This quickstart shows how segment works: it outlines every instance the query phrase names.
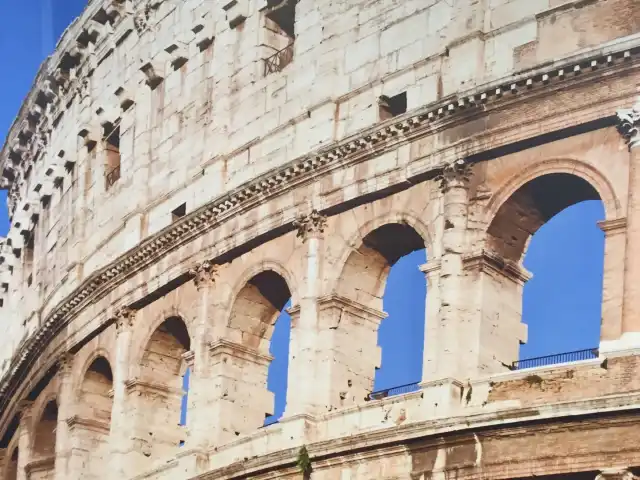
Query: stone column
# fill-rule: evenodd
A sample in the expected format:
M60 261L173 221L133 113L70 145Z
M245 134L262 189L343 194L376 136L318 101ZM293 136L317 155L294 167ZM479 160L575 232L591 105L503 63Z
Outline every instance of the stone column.
M605 469L601 470L601 473L596 476L596 480L635 480L639 478L626 468L612 468L610 469Z
M127 457L133 448L131 426L133 421L128 417L126 408L127 394L127 383L130 369L130 350L133 326L136 312L128 307L124 307L115 313L115 322L117 331L115 361L113 372L113 402L110 433L109 438L109 449L111 453L110 469L108 475L115 480L120 480L130 477L130 468L127 462Z
M616 343L622 334L622 324L624 289L626 232L626 219L621 218L602 221L598 223L605 236L602 294L602 320L600 338L600 349L606 352L609 342Z
M463 255L465 251L470 169L464 161L458 160L446 166L439 178L441 190L443 194L443 214L444 226L442 240L443 244L440 271L439 295L441 300L438 315L439 344L438 349L437 370L439 377L444 378L462 379L467 377L473 368L473 362L469 362L470 347L477 342L470 342L469 337L475 334L469 331L464 324L465 299L471 292L464 292L464 278Z
M73 402L74 398L72 368L73 362L73 355L69 353L64 353L59 362L58 415L56 429L55 462L55 480L64 480L69 478L69 462L71 455L71 447L68 420L73 416Z
M430 261L420 266L420 269L425 275L427 287L426 294L425 323L423 349L422 383L437 379L437 347L439 344L438 334L439 332L437 319L440 306L439 284L440 280L440 260Z
M352 299L337 294L321 295L323 241L322 236L325 219L316 212L312 212L309 216L300 218L297 223L299 236L306 246L306 273L299 305L294 306L290 310L292 320L286 418L307 414L318 414L362 403L371 392L376 368L380 366L380 348L377 344L377 336L380 323L386 316L384 312L371 308Z
M219 266L206 260L191 270L194 283L199 293L199 304L198 315L192 344L193 356L191 367L188 402L187 423L189 434L186 444L187 448L193 448L205 451L210 444L211 436L211 430L216 427L208 410L210 402L208 398L208 387L211 387L210 382L211 373L210 369L209 338L209 326L213 321L212 305L214 294L215 281L218 275Z
M299 217L294 224L298 229L297 237L301 240L306 250L305 255L305 264L304 285L300 292L299 309L292 309L292 315L288 372L288 389L285 415L289 417L306 413L314 413L320 405L326 403L321 400L322 392L312 386L315 381L316 353L318 349L319 306L318 302L322 289L321 285L323 274L322 270L323 234L327 219L314 210L308 215Z
M626 231L623 310L622 315L622 334L619 349L640 347L640 98L632 109L622 110L617 112L619 130L628 143L630 153L629 164L628 197Z
M26 400L22 401L19 409L20 413L19 438L18 443L19 454L18 455L17 480L27 480L27 476L26 467L31 460L31 448L33 440L32 410L33 402Z

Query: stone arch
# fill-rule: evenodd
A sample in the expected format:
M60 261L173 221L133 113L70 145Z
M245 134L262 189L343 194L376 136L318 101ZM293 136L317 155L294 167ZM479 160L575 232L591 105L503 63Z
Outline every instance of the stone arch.
M52 399L48 398L43 403L43 407L40 411L34 426L34 435L32 447L32 460L43 460L55 457L56 431L58 416L58 406L56 397Z
M352 235L337 264L336 272L340 272L337 278L333 291L339 295L347 297L373 309L382 310L382 300L389 271L399 258L410 253L427 247L429 237L428 228L417 219L407 214L392 213L388 215L374 219L359 227L357 231Z
M559 204L549 210L538 212L542 215L533 222L541 222L535 230L563 209L571 205L587 199L599 199L603 202L606 220L616 219L622 217L621 204L610 181L598 170L585 162L575 159L550 159L538 163L511 177L498 189L489 202L486 212L486 220L489 249L495 248L496 244L491 238L495 233L496 222L500 222L512 207L517 207L514 203L508 204L514 199L514 195L521 197L515 201L526 202L531 200L531 192L522 191L527 186L533 183L539 197L539 190L545 186L543 181L537 180L545 177L548 181L554 175L556 180L550 180L556 183L569 182L570 186L575 186L580 189L580 193L572 203L566 204L570 199L565 200L565 205ZM510 260L520 261L525 252L531 234L524 237L517 235L517 239L510 242L503 240L506 244L513 243L512 248L507 248L506 257ZM520 255L517 259L513 258L519 249ZM522 231L532 230L529 228Z
M110 363L105 356L98 354L91 357L90 363L83 372L80 388L77 393L80 410L80 414L92 419L109 425L111 420L111 411L113 403L110 392L113 387L113 374Z
M167 317L153 329L146 342L138 359L138 377L128 383L128 398L133 434L133 441L139 445L140 461L142 465L174 454L186 435L184 429L180 424L181 405L184 393L182 389L182 378L186 362L185 355L191 349L191 338L186 324L182 317L173 315Z
M104 465L101 459L109 457L109 438L113 401L111 392L113 387L113 374L111 365L104 350L100 349L91 354L83 366L76 393L76 405L75 412L76 424L70 433L72 448L72 456L75 461L74 469L80 477L92 479L102 478ZM91 451L81 447L87 444L92 445Z
M292 303L296 303L299 296L295 287L297 284L296 278L292 271L283 265L280 261L273 259L264 259L244 269L235 282L233 282L227 306L225 318L229 318L231 312L235 302L242 289L255 277L261 273L267 271L272 271L283 279L288 287Z
M541 162L510 178L496 193L488 204L485 249L490 257L507 266L502 272L502 280L487 279L487 285L492 281L499 299L490 306L488 300L483 307L485 317L500 317L500 324L512 324L514 332L522 320L525 285L530 276L522 267L531 239L542 226L565 209L587 200L597 200L603 203L606 220L621 218L621 205L612 185L597 169L574 158ZM524 332L520 335L512 335L513 342L503 342L500 357L503 363L508 364L517 359L520 343L526 343L528 335ZM601 309L597 316L600 329ZM564 350L576 350L573 346ZM602 324L607 321L602 317Z
M234 296L227 320L228 344L221 344L212 350L214 357L223 356L222 362L230 362L231 371L237 369L242 375L235 375L227 389L229 406L232 410L232 425L223 429L246 433L262 426L266 418L274 414L275 404L275 394L268 390L268 382L269 368L273 359L270 353L271 339L277 319L292 296L290 285L284 275L291 278L284 269L270 262L263 262L246 270L241 277L241 286Z
M146 319L153 315L153 321L135 334L135 338L132 343L131 348L133 349L131 357L132 371L135 375L142 375L141 371L143 358L150 341L152 340L153 335L157 333L159 328L170 318L180 319L189 338L189 347L192 336L190 327L187 321L188 316L184 314L183 309L173 304L171 304L166 307L156 312L151 309L149 312L141 311L137 313L140 319ZM157 301L160 302L165 301L162 299Z
M169 385L176 380L175 376L180 375L183 370L183 355L191 349L191 337L186 323L181 316L172 315L165 318L152 332L148 338L140 360L140 375L143 380L165 383Z
M241 277L243 280L241 288L235 292L229 314L227 326L234 341L245 347L255 350L264 355L269 355L269 343L275 322L285 305L292 297L290 285L283 274L286 270L279 268L273 268L274 264L265 262L250 269Z

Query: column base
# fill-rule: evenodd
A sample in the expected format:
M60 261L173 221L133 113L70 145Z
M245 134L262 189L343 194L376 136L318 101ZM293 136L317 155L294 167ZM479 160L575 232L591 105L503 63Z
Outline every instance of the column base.
M619 356L627 354L634 354L632 353L640 354L640 332L626 332L619 339L613 340L605 340L600 342L599 350L600 355L610 355Z

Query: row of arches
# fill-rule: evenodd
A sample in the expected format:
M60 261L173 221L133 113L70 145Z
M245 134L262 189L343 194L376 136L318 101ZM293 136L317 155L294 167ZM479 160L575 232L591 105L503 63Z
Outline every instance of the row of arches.
M521 348L521 356L531 356L598 344L603 261L590 261L603 256L603 233L593 224L604 215L601 201L591 199L593 192L576 186L574 178L560 174L544 181L536 180L519 188L499 210L488 230L493 249L539 274L525 289L524 321L530 325L530 344ZM381 367L362 376L371 378L370 391L421 381L425 328L432 319L427 313L429 293L425 276L419 267L427 261L424 238L407 223L392 223L381 226L363 236L360 246L349 254L341 274L338 293L370 308L388 312L375 334L382 353ZM136 441L136 449L145 457L164 458L187 440L185 430L192 426L189 413L190 391L194 387L188 357L192 349L193 335L184 319L177 315L170 315L149 335L140 358L136 383L128 386L128 407L136 414L127 434ZM240 367L245 378L232 387L250 397L261 388L275 395L275 400L265 395L264 412L247 416L246 429L254 429L277 420L286 408L291 320L287 310L291 305L292 290L283 275L267 267L253 276L235 296L227 323L235 342L261 355L259 360L244 361ZM83 374L82 385L75 400L75 415L95 420L107 428L92 430L91 439L100 448L107 449L114 406L112 360L106 355L97 355ZM35 417L30 461L55 455L58 406L53 398ZM570 321L558 322L557 305L548 301L557 291L562 293L556 298L566 300L568 293L574 293L569 309L577 307L576 297L589 302L588 312L574 312ZM16 440L5 466L6 478L14 478L20 454ZM550 197L548 191L563 191L561 195ZM91 472L86 476L99 478L99 472ZM236 412L250 408L243 403ZM552 329L560 334L549 335Z

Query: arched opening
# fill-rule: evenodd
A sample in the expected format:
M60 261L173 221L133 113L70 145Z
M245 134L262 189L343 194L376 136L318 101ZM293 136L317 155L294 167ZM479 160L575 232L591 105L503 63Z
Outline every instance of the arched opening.
M17 480L18 464L18 460L19 450L17 446L13 450L7 462L5 472L4 478L7 480Z
M286 406L286 399L288 380L289 351L291 332L291 317L287 311L291 306L290 299L282 309L274 325L273 333L270 344L270 354L273 358L269 366L267 378L267 389L274 394L274 413L266 418L264 425L266 426L277 422L283 414Z
M133 396L132 403L136 428L134 434L135 441L141 445L140 454L153 460L174 454L176 449L185 441L185 434L183 415L187 415L182 403L185 393L183 387L187 364L186 353L190 351L191 341L186 325L180 317L174 316L165 320L151 335L142 356L139 381L129 390L139 393Z
M99 355L91 364L88 368L82 383L79 402L80 407L80 415L100 422L104 424L108 427L111 420L112 403L111 391L113 387L113 377L110 365L106 358Z
M380 321L379 327L368 332L368 337L375 336L380 350L380 365L373 363L374 355L363 355L363 363L359 368L361 372L361 385L369 393L375 389L374 398L413 391L422 377L422 364L424 341L426 291L426 280L419 267L426 262L425 241L412 227L404 223L390 223L376 229L365 236L360 247L348 257L339 282L338 293L368 308L386 312L388 316Z
M604 217L603 203L593 186L583 179L572 174L558 173L538 177L522 186L500 207L488 230L490 249L506 260L525 267L534 277L502 299L511 299L512 305L506 307L514 311L510 315L521 316L528 327L528 342L520 348L519 359L511 368L525 368L595 357L600 334L600 327L604 249L604 234L595 223Z
M53 470L53 461L55 457L56 435L56 430L58 415L58 407L55 400L51 400L46 405L35 428L32 458L33 461L51 460L50 470Z
M285 309L291 297L291 292L284 278L273 270L266 270L251 278L238 294L233 306L229 323L232 338L247 352L238 362L243 374L233 391L244 397L233 400L247 406L244 418L235 418L235 431L240 432L250 431L266 423L272 423L277 420L284 410L286 397L290 327L290 319Z
M76 467L82 470L78 473L82 478L97 479L102 477L104 465L101 459L107 457L109 453L109 447L108 443L113 402L112 398L113 378L111 366L106 358L98 355L91 363L87 369L78 392L77 413L78 420L70 432L70 440L73 458L82 460L76 462ZM93 445L89 451L86 447L87 443Z

